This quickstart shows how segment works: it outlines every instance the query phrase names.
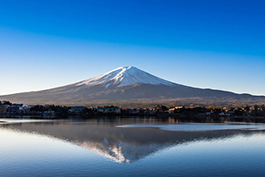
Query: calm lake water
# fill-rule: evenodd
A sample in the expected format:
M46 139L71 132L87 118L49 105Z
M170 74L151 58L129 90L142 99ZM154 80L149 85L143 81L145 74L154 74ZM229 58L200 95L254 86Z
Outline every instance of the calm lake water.
M12 119L0 119L0 177L39 177L54 176L59 177L102 176L264 176L265 172L265 124L227 122L223 123L195 123L179 122L173 119L160 120L151 118L146 119L134 118L101 118L103 119L77 120L60 120L48 121Z

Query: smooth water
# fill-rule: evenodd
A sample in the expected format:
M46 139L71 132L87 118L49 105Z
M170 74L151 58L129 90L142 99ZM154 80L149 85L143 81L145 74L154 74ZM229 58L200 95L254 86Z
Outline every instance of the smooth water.
M12 177L16 176L23 177L40 177L49 176L64 177L71 176L75 177L84 176L264 176L265 172L265 141L264 124L232 123L186 123L166 121L161 122L155 119L109 119L76 120L36 121L1 119L0 132L0 177Z

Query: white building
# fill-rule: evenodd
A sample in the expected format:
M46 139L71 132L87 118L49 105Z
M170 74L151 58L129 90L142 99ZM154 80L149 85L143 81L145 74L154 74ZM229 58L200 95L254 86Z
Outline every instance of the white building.
M121 108L117 107L109 106L111 107L103 106L105 107L98 106L97 110L99 114L100 113L119 113L117 114L121 113Z

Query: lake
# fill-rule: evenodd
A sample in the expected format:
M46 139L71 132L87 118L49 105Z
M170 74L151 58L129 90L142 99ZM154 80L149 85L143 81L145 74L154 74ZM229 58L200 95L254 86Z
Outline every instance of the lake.
M178 120L168 118L164 119L146 118L112 118L104 117L85 120L81 119L62 120L6 119L0 119L0 176L3 177L37 177L55 176L57 177L106 176L264 176L265 172L265 125L260 123L228 122L211 122L207 123L191 122L182 122Z

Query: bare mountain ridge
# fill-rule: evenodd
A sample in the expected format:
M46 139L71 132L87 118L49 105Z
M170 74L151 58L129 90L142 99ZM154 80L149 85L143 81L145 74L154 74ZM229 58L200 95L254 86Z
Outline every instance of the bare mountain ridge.
M158 102L162 99L165 103L168 100L175 101L181 100L184 102L187 100L197 102L202 102L221 103L228 102L250 104L254 104L265 103L265 96L253 96L249 94L238 94L230 92L210 89L203 89L185 86L164 80L134 67L128 66L130 67L121 67L96 77L69 85L65 86L41 91L22 93L0 96L0 100L6 99L15 102L20 102L32 104L81 104L104 103L117 103L142 102L149 103Z

